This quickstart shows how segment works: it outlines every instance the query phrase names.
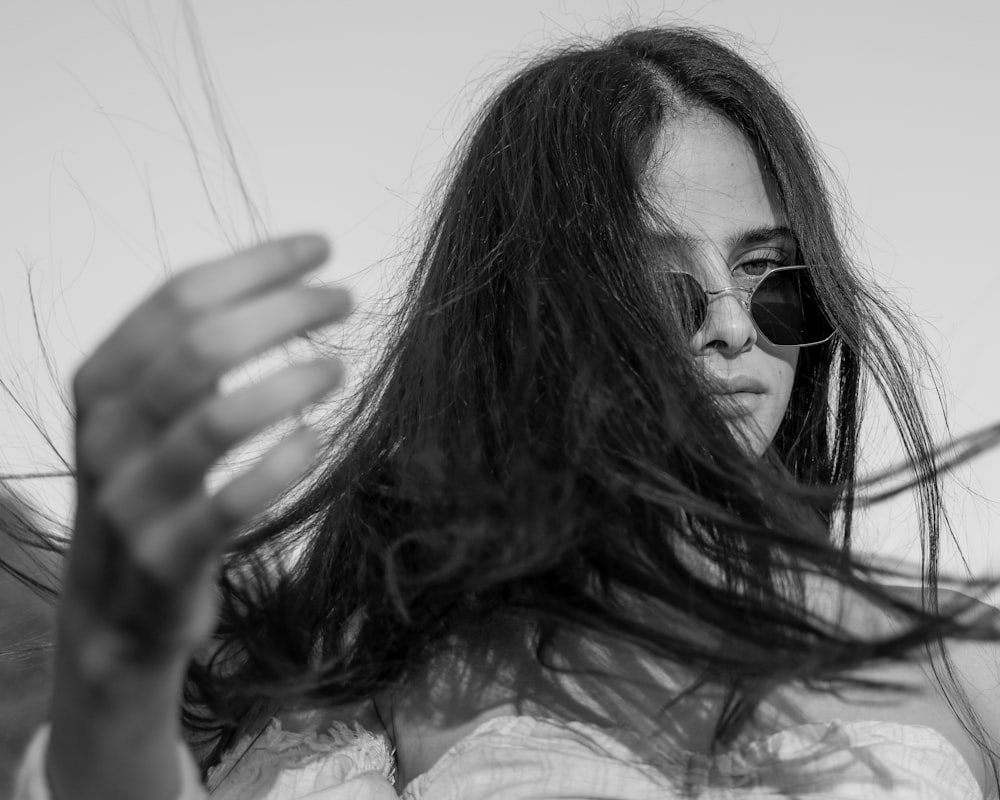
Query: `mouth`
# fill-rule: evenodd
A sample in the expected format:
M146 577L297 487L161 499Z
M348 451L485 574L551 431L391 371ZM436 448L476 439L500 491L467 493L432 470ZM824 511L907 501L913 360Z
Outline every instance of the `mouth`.
M727 378L717 378L712 381L714 394L718 396L730 396L734 397L765 394L767 390L766 386L758 380L744 376L736 376Z
M737 418L753 416L759 407L762 396L766 394L766 386L758 380L745 376L733 376L726 378L717 378L712 381L713 395L716 399L720 410L727 416Z

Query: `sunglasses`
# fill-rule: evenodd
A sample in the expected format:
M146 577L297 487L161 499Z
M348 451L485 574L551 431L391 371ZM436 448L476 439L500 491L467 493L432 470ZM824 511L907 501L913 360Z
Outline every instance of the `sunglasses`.
M731 294L738 298L750 316L759 335L772 345L804 347L824 343L833 336L835 329L821 308L806 266L787 266L773 268L751 286L736 286L713 290L706 290L692 274L676 271L665 273L669 291L673 293L679 310L682 324L689 337L694 335L705 325L711 300L722 295Z

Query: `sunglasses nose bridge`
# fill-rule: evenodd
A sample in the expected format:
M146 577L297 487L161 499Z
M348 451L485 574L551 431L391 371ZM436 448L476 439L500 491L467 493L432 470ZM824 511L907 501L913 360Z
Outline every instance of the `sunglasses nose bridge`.
M745 350L756 342L759 331L750 310L753 289L745 286L731 286L713 290L702 289L705 299L703 320L698 332L699 339L712 346L734 352ZM724 303L720 306L716 301L722 301L726 297L731 297L739 304L739 309Z
M735 286L731 286L715 290L704 290L709 303L728 295L736 298L746 312L749 313L752 296L756 287Z

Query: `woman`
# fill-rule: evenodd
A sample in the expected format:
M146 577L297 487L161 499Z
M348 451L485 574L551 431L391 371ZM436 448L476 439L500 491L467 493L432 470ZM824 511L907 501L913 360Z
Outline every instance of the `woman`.
M924 677L920 646L944 636L995 641L993 620L959 597L944 608L883 585L888 576L853 560L849 551L862 376L871 373L888 398L919 477L926 531L933 546L940 514L934 458L904 364L889 343L881 306L846 263L808 143L788 107L750 65L700 32L670 29L631 32L599 45L556 53L524 70L488 104L463 150L382 359L324 448L323 469L267 519L233 538L290 487L316 454L315 435L301 429L211 498L202 489L205 470L239 440L311 403L340 381L335 359L296 366L230 395L217 394L218 377L253 354L348 313L344 292L302 286L302 277L328 255L317 237L290 238L187 271L145 301L85 363L75 381L79 505L61 604L51 736L39 735L27 757L25 781L60 798L200 796L192 764L182 747L176 709L186 679L187 735L222 796L423 797L685 796L976 797L995 788L995 774L978 755L997 738L998 699L977 696L978 721L967 698L988 685L964 645L955 649L964 683ZM334 721L356 721L375 734L350 735Z

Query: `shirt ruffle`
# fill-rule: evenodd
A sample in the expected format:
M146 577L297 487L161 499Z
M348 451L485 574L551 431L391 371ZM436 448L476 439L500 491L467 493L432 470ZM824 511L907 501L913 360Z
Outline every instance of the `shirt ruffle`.
M579 797L621 800L662 800L686 798L716 800L982 800L982 791L965 760L941 734L930 728L877 721L835 721L794 726L747 742L715 756L694 754L627 730L524 716L503 716L489 719L444 754L433 767L404 788L403 800L477 800L491 798ZM299 734L283 730L274 720L256 737L248 737L209 774L213 800L395 800L395 758L386 736L371 733L358 725L334 724L324 733Z
M966 760L943 735L929 727L879 721L835 721L797 725L747 742L715 756L693 754L626 730L523 716L501 716L487 720L449 750L429 770L405 787L403 800L477 800L586 797L595 800L858 800L982 800L982 791ZM396 800L394 752L386 735L336 721L323 732L298 733L286 730L274 719L258 735L246 737L210 771L207 784L212 800ZM44 771L48 728L39 729L22 761L15 800L49 800ZM179 800L205 798L191 754L178 743L183 785Z
M272 719L259 734L244 737L208 774L207 785L214 800L297 800L322 795L323 799L379 800L396 798L394 753L386 737L366 730L359 724L332 723L324 732L299 733L284 730L277 719Z

